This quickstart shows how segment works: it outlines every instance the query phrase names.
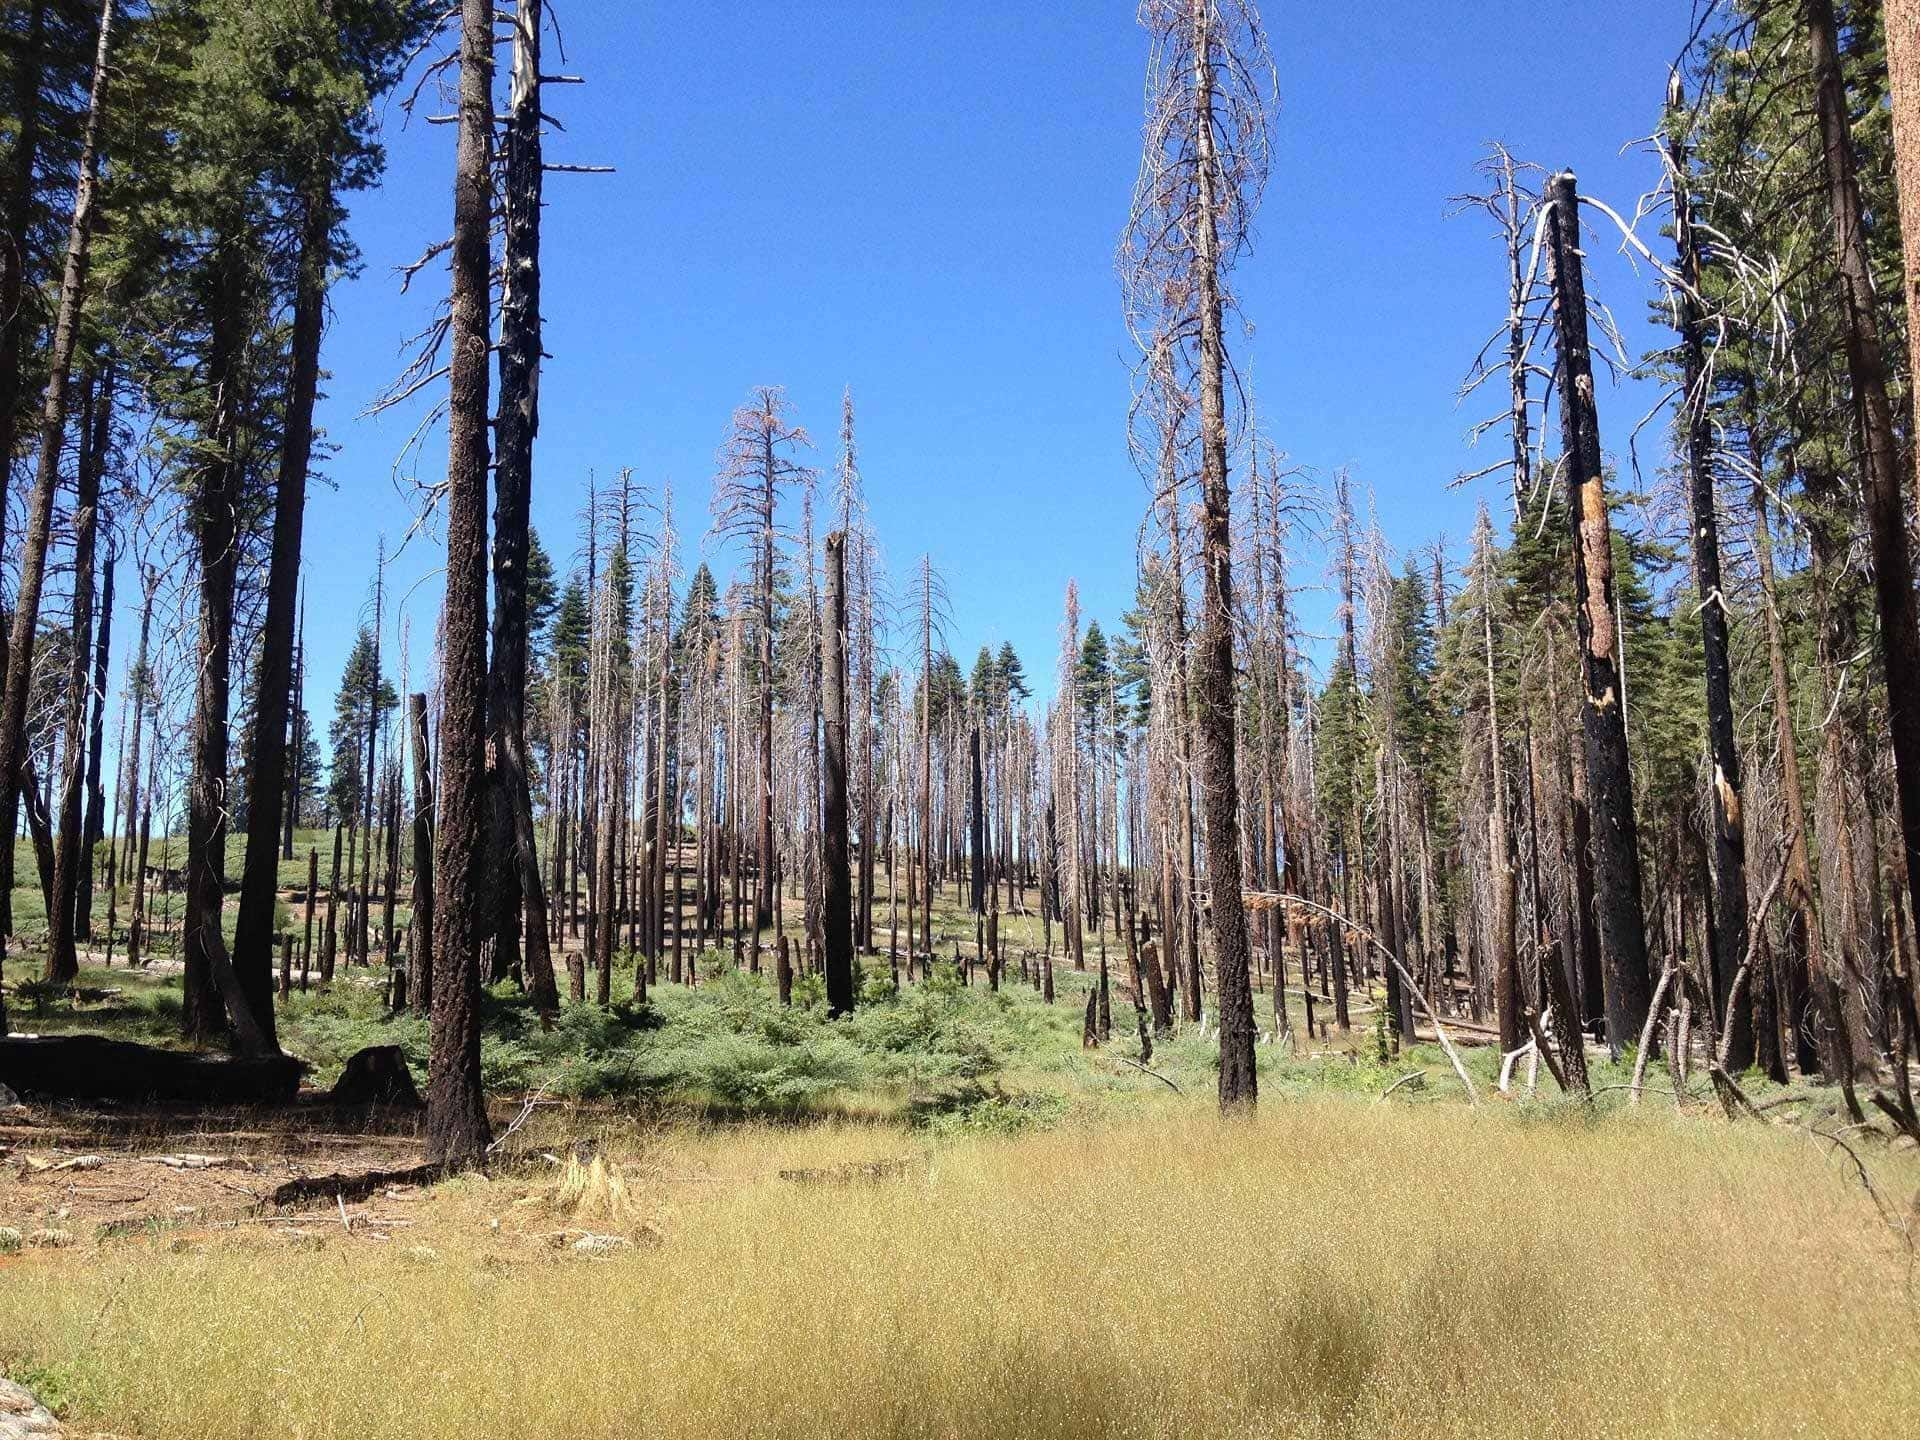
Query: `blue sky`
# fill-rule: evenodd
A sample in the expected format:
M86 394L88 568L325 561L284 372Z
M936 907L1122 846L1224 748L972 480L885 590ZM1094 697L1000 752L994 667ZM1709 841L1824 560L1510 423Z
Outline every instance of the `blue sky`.
M549 176L543 273L546 346L534 521L563 568L573 554L588 469L673 482L687 569L701 556L715 452L731 411L755 384L783 384L830 467L843 386L853 387L871 512L889 564L900 574L928 550L952 592L956 654L1011 639L1033 677L1050 686L1064 585L1077 577L1088 615L1112 623L1131 600L1134 541L1147 497L1125 451L1129 355L1112 261L1137 164L1146 44L1127 3L661 4L574 0L562 7L566 60L549 37L547 70L585 74L588 85L550 90L550 160L617 166L613 176ZM1264 14L1280 77L1272 181L1236 285L1255 332L1235 349L1257 384L1264 429L1322 477L1348 463L1396 546L1467 536L1480 494L1500 512L1500 480L1450 492L1477 409L1454 402L1465 366L1504 308L1503 262L1483 219L1445 217L1487 139L1504 138L1520 156L1577 169L1584 187L1625 211L1658 177L1653 161L1620 148L1654 127L1668 64L1686 36L1686 7L1669 0L1398 0L1310 7L1269 0ZM414 507L392 470L415 415L359 418L426 312L392 271L449 230L452 127L403 126L388 113L389 172L381 190L355 198L351 223L366 263L334 296L321 422L336 449L308 505L309 709L323 716L368 592L377 535L404 535ZM414 684L420 683L438 600L438 534L412 541L391 576L413 622ZM1639 338L1647 287L1595 237L1590 284ZM1602 436L1618 451L1647 397L1602 393ZM435 435L419 465L423 476L444 471L444 437ZM1317 582L1318 553L1302 557L1295 574Z

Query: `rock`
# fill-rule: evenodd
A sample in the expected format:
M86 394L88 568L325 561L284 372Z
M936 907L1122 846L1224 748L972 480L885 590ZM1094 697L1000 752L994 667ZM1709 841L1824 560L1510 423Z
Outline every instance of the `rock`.
M0 1440L55 1440L63 1433L62 1428L49 1411L39 1404L31 1392L8 1380L0 1379Z
M34 1248L54 1249L71 1247L75 1242L75 1238L70 1231L57 1228L42 1228L29 1231L25 1238L27 1245Z
M23 1242L22 1232L16 1228L8 1226L0 1226L0 1254L8 1254L17 1252L21 1249Z
M335 1104L352 1105L380 1104L413 1109L421 1108L422 1102L400 1047L389 1045L364 1048L350 1057L339 1079L330 1092L330 1098Z
M17 1093L3 1083L0 1083L0 1109L20 1107L23 1103Z
M587 1255L605 1255L633 1248L632 1242L624 1237L615 1235L600 1235L588 1234L573 1242L572 1249L577 1253Z

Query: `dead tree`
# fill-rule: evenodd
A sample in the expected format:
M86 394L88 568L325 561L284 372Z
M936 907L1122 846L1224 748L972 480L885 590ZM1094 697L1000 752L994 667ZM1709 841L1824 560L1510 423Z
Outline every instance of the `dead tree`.
M1650 984L1642 907L1638 846L1625 722L1625 700L1617 651L1610 517L1603 473L1588 331L1576 179L1565 170L1549 181L1545 230L1556 339L1562 454L1573 543L1576 616L1584 685L1585 769L1591 806L1595 904L1604 968L1608 1045L1616 1055L1641 1032L1650 1000Z
M846 574L846 531L835 531L826 537L826 599L823 709L825 744L822 859L824 875L823 924L823 959L830 1016L846 1015L854 1009L852 906L849 841L847 752L848 706L848 644Z
M514 18L512 83L505 139L504 284L501 303L500 388L496 429L495 514L492 561L494 600L488 699L492 732L492 825L497 858L494 935L496 968L510 966L523 953L527 990L536 1007L548 1011L558 1006L557 984L549 946L547 901L539 864L532 808L525 719L528 658L526 566L529 552L533 446L538 429L538 387L542 352L539 251L543 175L541 93L542 0L518 0Z
M719 456L713 504L713 534L744 540L750 545L758 655L757 698L759 727L758 844L753 934L750 939L754 969L758 968L761 929L773 922L774 892L773 662L774 600L778 546L778 502L784 490L812 485L813 473L793 457L812 444L805 430L789 419L790 410L780 387L759 387L748 404L736 410Z
M492 121L492 6L488 0L463 0L452 257L446 589L443 622L438 814L435 841L435 940L426 1139L427 1159L438 1164L470 1164L481 1158L490 1140L480 1065L480 888L484 877L487 642L487 481L489 462L489 204L488 147Z
M408 729L413 773L412 916L409 939L410 1001L414 1009L430 1015L432 1006L434 912L433 908L434 794L426 694L417 692L409 697ZM309 903L309 933L311 928L311 896Z

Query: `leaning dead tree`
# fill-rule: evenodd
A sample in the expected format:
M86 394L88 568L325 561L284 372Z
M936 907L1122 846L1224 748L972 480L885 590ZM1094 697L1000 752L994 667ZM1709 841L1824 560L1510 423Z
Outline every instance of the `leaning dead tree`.
M1138 17L1152 39L1143 158L1121 257L1129 325L1144 357L1140 373L1149 383L1163 354L1182 387L1197 391L1202 606L1190 664L1209 895L1208 915L1218 995L1221 1050L1219 1092L1223 1107L1253 1104L1257 1095L1248 923L1240 892L1242 876L1236 751L1232 547L1228 459L1230 426L1225 318L1233 306L1226 276L1245 247L1267 171L1273 69L1258 15L1250 0L1143 0Z

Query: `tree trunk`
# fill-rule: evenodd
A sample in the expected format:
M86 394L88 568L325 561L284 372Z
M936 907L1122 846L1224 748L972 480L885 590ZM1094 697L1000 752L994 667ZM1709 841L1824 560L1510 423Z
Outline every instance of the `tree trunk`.
M848 627L846 585L846 531L830 533L825 539L826 571L825 659L823 696L825 752L822 856L824 873L823 928L824 967L830 1017L848 1014L854 1009L852 913L848 813L847 733L848 725Z
M74 512L72 631L57 821L57 846L48 916L47 981L68 984L78 975L75 911L80 875L89 868L83 849L84 738L87 709L99 490L110 407L111 373L88 379L81 403L77 490Z
M489 687L493 748L493 834L498 857L494 918L496 965L510 964L524 943L524 970L529 996L539 1010L558 1008L558 990L548 937L547 901L539 866L525 737L525 701L528 663L526 569L529 550L533 444L538 430L538 390L542 345L539 299L539 255L542 178L540 54L543 0L518 0L514 25L512 89L505 143L505 280L501 308L500 391L496 436L493 635Z
M1612 548L1589 348L1575 176L1563 171L1550 181L1547 226L1549 272L1553 295L1563 451L1573 535L1575 604L1585 690L1583 713L1586 769L1592 814L1596 912L1603 956L1609 1048L1616 1057L1639 1036L1650 1001L1637 840L1614 609Z
M1807 1005L1810 977L1825 975L1825 965L1809 850L1809 830L1787 668L1785 636L1779 614L1765 484L1760 467L1761 447L1753 432L1758 409L1749 380L1747 407L1749 449L1755 476L1751 502L1754 515L1754 549L1761 582L1763 614L1767 633L1770 690L1779 763L1783 822L1788 832L1784 892L1789 911L1787 931L1788 960L1782 970L1781 1000L1795 1047L1795 1062L1803 1074L1819 1066ZM1786 1079L1783 1066L1775 1079Z
M1886 362L1880 335L1831 0L1804 0L1815 91L1814 102L1834 233L1834 253L1840 284L1846 359L1863 448L1863 483L1881 631L1883 668L1888 694L1888 721L1912 913L1920 917L1920 616L1906 515L1905 485L1893 419ZM1900 6L1886 25L1896 52L1896 123L1911 117L1913 16ZM1910 182L1913 145L1899 178ZM1910 184L1901 183L1902 201L1913 201Z
M199 568L195 699L191 728L183 959L183 1029L188 1038L204 1043L233 1035L245 1054L276 1054L271 998L271 961L264 968L267 1004L256 1009L248 990L243 989L226 948L223 920L229 806L230 696L235 591L238 572L242 476L242 371L249 312L247 284L237 255L218 256L207 366L214 383L214 410L207 429L208 453L195 474L191 514Z
M1711 789L1714 832L1713 909L1717 941L1712 960L1717 996L1728 997L1735 973L1746 957L1749 925L1746 889L1746 851L1741 764L1735 733L1728 622L1722 587L1705 347L1698 295L1702 281L1701 257L1693 229L1689 160L1677 126L1685 98L1677 71L1668 96L1673 128L1668 136L1678 268L1685 283L1674 301L1682 352L1684 387L1681 413L1693 526L1692 547L1705 659L1706 703L1713 772ZM1754 1031L1749 1007L1742 1006L1725 1031L1729 1045L1722 1061L1731 1072L1744 1071L1754 1059Z
M88 743L86 812L82 832L82 852L86 863L80 868L75 908L75 935L84 942L93 940L92 909L98 846L105 836L105 793L102 779L104 739L104 716L107 698L117 553L110 545L104 569L96 630L91 691L92 713ZM108 945L112 943L112 897L109 898ZM102 403L108 418L111 414L110 395ZM104 464L106 437L101 436L101 457ZM102 432L109 431L110 419L102 419ZM109 862L113 847L109 844Z
M316 160L306 193L291 340L291 371L275 497L248 789L247 832L233 954L234 967L256 1015L269 1013L273 936L286 790L305 492L312 444L333 207L324 161Z
M6 657L4 692L0 694L0 878L10 886L13 874L15 797L27 753L26 724L33 656L52 529L52 515L68 415L70 373L89 273L98 171L98 134L104 107L115 0L102 0L94 65L53 334L47 357L48 377L42 400L35 481L27 502L27 522ZM11 903L0 917L11 932Z
M1242 893L1235 745L1236 724L1233 658L1232 550L1224 382L1225 363L1214 191L1220 179L1212 105L1214 72L1206 25L1196 23L1194 135L1197 147L1198 217L1192 278L1197 288L1200 314L1202 612L1194 652L1194 707L1199 744L1198 773L1203 799L1212 945L1218 994L1220 1047L1219 1096L1223 1109L1254 1105L1257 1098L1255 1046L1257 1028L1251 987L1248 928Z
M471 1165L484 1155L490 1136L480 1071L480 885L483 880L487 654L487 526L490 183L488 149L492 120L492 7L488 0L463 0L452 271L446 591L444 608L438 811L435 845L435 939L426 1146L429 1162Z

